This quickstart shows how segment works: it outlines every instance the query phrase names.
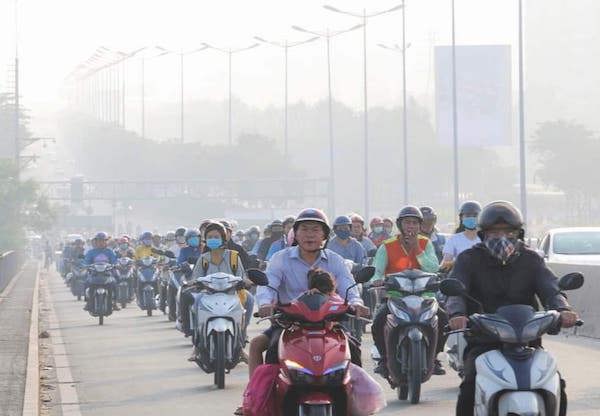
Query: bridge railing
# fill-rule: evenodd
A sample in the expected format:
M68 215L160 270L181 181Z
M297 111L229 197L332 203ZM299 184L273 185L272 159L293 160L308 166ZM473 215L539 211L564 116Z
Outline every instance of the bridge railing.
M21 253L17 251L9 251L0 255L0 291L1 293L10 281L18 272L20 268L21 264Z

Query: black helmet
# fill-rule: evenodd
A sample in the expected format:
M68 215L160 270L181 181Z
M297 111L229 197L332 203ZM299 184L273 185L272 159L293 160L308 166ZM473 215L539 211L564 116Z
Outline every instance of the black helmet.
M415 218L419 220L419 222L423 222L423 216L421 212L418 207L411 205L407 205L401 209L397 217L396 222L398 229L402 229L400 225L402 219L407 218Z
M436 221L437 219L437 215L435 211L432 207L428 206L424 206L420 208L420 210L424 220L429 219Z
M283 223L284 227L287 224L292 224L294 223L296 218L294 216L290 215L291 216L286 216L282 223Z
M510 202L506 201L494 201L486 206L482 211L479 217L479 227L483 232L495 225L505 224L514 229L523 230L523 218L519 209Z
M99 232L94 236L94 240L103 240L107 241L109 238L107 233L102 231L100 232Z
M187 231L185 227L180 227L176 229L175 234L176 237L181 236L185 236L186 232Z
M328 219L325 213L319 209L313 208L308 208L301 211L295 221L293 228L295 234L300 223L310 221L314 222L318 222L322 224L325 234L325 239L329 239L330 229Z
M459 216L477 216L481 213L482 209L481 205L479 202L475 201L465 201L460 207L459 212Z

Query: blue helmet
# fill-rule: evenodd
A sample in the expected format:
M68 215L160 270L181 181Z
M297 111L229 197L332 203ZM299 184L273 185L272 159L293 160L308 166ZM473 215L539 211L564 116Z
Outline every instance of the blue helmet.
M146 231L142 233L140 237L140 240L151 239L153 238L153 233L149 231Z
M99 232L95 235L94 240L108 240L109 238L106 232L100 231L102 232Z
M198 230L194 229L188 229L185 234L185 238L186 240L193 237L199 237L200 235Z
M334 228L338 226L347 225L351 226L352 224L352 220L347 216L338 216L335 220L333 224L333 226Z

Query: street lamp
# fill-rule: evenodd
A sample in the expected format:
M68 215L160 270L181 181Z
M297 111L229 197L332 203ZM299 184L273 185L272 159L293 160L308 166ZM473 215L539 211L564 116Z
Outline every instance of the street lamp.
M228 66L229 78L228 82L229 86L228 111L228 142L231 147L233 143L232 138L232 55L241 52L260 46L257 42L246 47L234 49L230 48L219 48L211 45L207 43L202 44L208 48L216 50L226 54L228 57Z
M292 26L292 29L302 32L315 35L326 40L327 66L328 92L328 109L329 135L330 177L330 191L329 212L334 215L335 211L335 181L334 158L334 145L333 128L332 105L331 65L330 42L331 38L357 29L362 27L362 24L358 24L347 29L335 31L332 31L328 28L323 31L312 31L299 26Z
M518 14L519 22L518 27L519 71L519 132L520 166L520 195L521 209L525 225L527 225L528 214L527 211L527 193L526 170L526 155L525 136L524 81L523 58L523 7L522 0L518 0Z
M407 124L407 101L406 78L406 50L410 47L410 43L406 45L405 41L404 30L403 31L403 45L401 46L397 44L393 45L378 44L379 47L398 53L402 53L403 89L403 148L404 170L403 172L404 176L404 205L409 204L408 157L408 147Z
M266 44L267 44L284 49L284 157L287 162L288 158L288 149L289 145L288 134L288 49L297 46L312 42L320 38L318 35L305 40L290 43L287 40L283 42L270 41L255 35L254 39Z
M369 216L369 182L368 145L368 107L367 84L367 53L366 49L367 35L367 19L392 12L403 8L403 4L400 4L391 8L381 11L368 14L365 8L361 13L357 13L341 10L335 7L328 5L322 6L327 10L362 19L363 31L363 91L364 101L363 105L364 119L364 182L365 204L365 215L367 219Z

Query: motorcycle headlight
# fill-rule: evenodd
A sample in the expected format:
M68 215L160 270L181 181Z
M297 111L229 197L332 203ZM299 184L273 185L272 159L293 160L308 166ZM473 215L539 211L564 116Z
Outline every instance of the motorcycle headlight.
M555 317L552 315L545 315L531 321L525 325L522 331L521 336L523 342L527 341L531 341L539 338L543 333L550 325L554 321Z
M430 320L435 314L436 313L435 308L432 307L424 311L420 316L419 320L420 322L424 322Z
M348 363L347 361L339 364L335 366L329 368L324 372L323 377L323 383L333 385L339 385L343 384L344 378L346 374Z
M388 302L389 307L392 313L400 319L401 319L405 321L410 321L412 320L410 315L406 312L401 309L396 305L392 302Z
M305 368L299 364L291 360L285 360L284 362L288 370L289 376L291 380L294 384L315 384L315 379L314 374L310 370Z

